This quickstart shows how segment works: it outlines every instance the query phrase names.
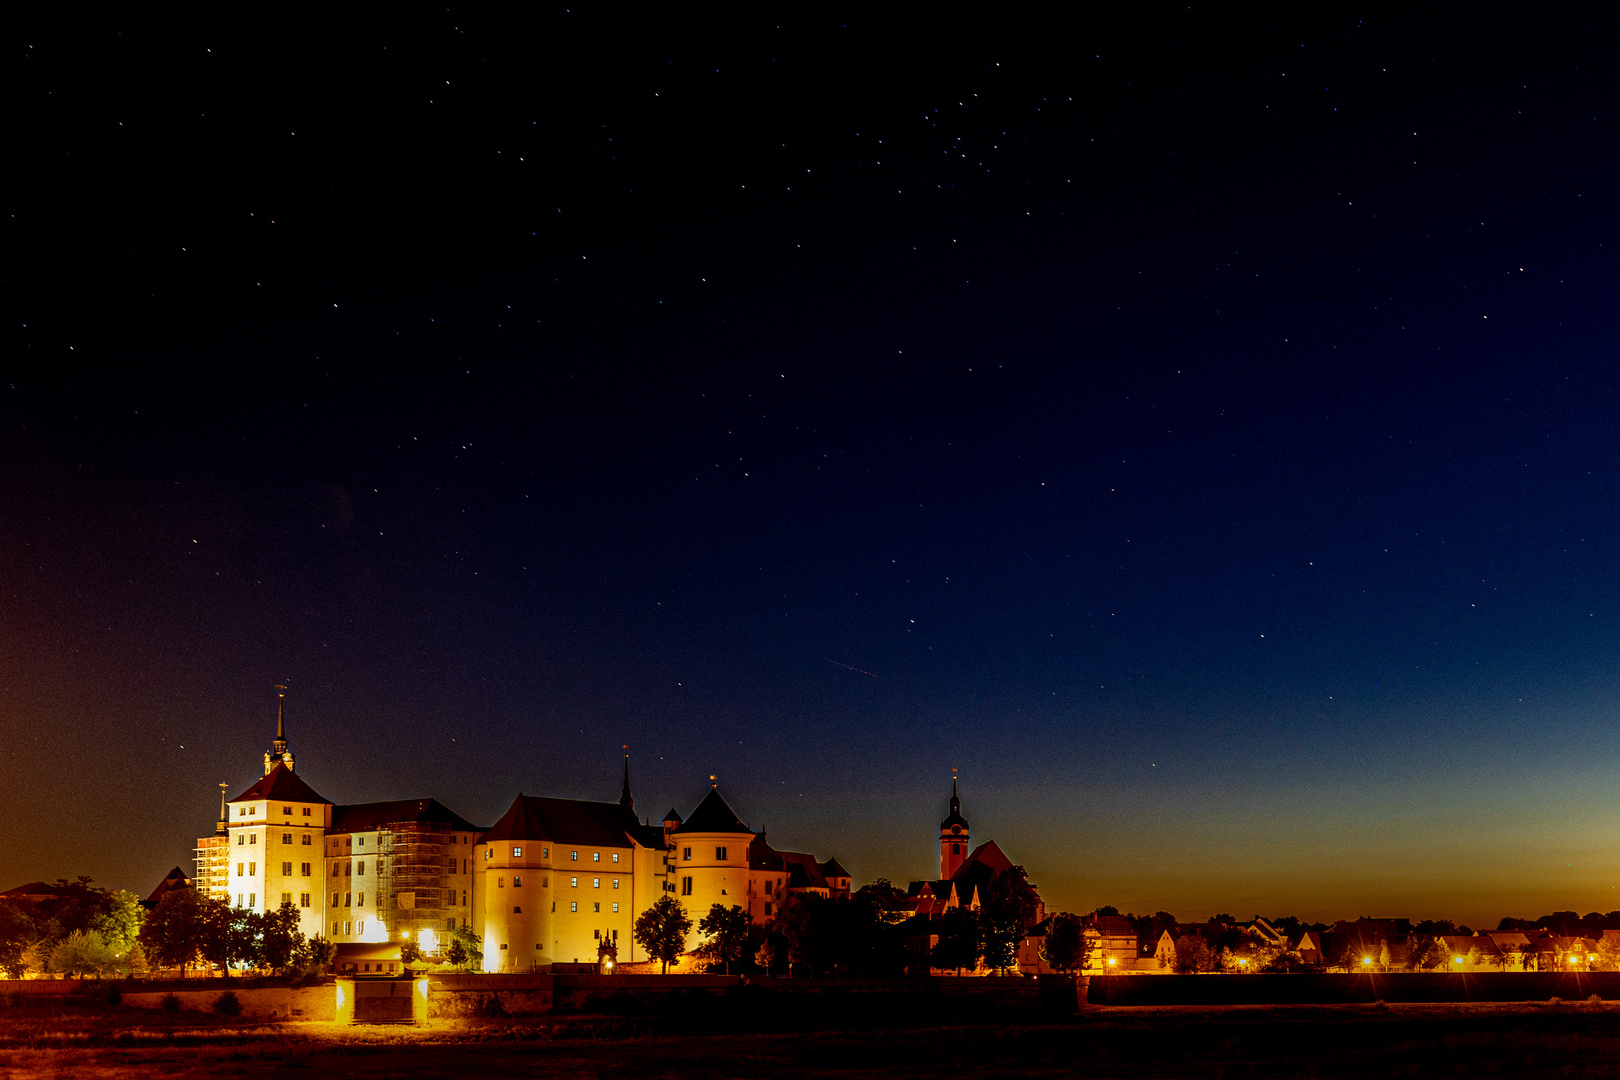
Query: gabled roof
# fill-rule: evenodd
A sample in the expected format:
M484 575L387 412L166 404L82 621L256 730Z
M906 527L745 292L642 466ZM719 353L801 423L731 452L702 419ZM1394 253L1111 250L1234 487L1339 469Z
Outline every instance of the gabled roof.
M642 829L632 813L620 804L525 796L520 794L499 821L484 833L481 842L532 840L547 840L559 843L597 844L603 846L631 847L639 843L638 834Z
M37 881L18 886L0 893L0 897L18 900L42 900L60 895L59 889L42 881Z
M702 800L689 818L675 829L675 833L736 833L752 835L752 831L744 825L714 786Z
M438 823L448 825L454 831L476 832L481 830L434 799L415 799L345 805L334 807L332 833L371 831L388 824L408 822Z
M282 762L278 762L270 771L239 795L229 800L230 804L259 800L330 804L330 800L321 796Z
M977 867L988 869L991 880L1010 868L1013 864L993 840L979 845L968 857L953 877L959 877L970 874Z
M180 868L175 866L142 904L149 909L155 907L161 900L166 893L176 889L186 889L192 887L192 879Z
M679 823L683 820L680 814L672 807L663 817L661 820L665 822L673 821Z
M820 869L823 876L827 878L847 878L851 876L848 870L843 867L834 857L821 864Z

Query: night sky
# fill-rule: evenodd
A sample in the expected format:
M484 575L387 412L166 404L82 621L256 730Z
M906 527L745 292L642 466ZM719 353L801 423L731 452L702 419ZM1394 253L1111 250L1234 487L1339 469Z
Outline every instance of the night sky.
M336 803L427 796L491 824L518 793L614 800L627 742L639 812L690 811L715 773L734 808L778 846L840 857L860 882L937 874L936 834L955 765L975 840L996 839L1058 909L1456 918L1620 909L1620 410L1615 17L1576 10L1442 4L1398 14L1351 9L1275 22L1182 5L1060 23L983 8L893 20L549 9L525 22L477 9L383 5L359 13L184 10L16 26L10 40L0 447L0 886L80 874L145 894L213 828L219 781L247 787L273 734L279 682L301 775Z

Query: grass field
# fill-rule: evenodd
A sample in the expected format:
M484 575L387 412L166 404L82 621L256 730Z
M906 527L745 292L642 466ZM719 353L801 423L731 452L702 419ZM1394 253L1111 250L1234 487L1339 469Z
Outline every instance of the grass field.
M321 1077L573 1077L778 1078L853 1076L890 1080L1051 1076L1240 1078L1255 1077L1620 1076L1620 1006L1562 1003L1545 1005L1182 1007L1089 1010L1065 1023L755 1034L678 1035L661 1030L656 1019L436 1021L422 1028L350 1028L329 1024L235 1025L197 1016L166 1017L129 1010L77 1015L0 1014L0 1077Z

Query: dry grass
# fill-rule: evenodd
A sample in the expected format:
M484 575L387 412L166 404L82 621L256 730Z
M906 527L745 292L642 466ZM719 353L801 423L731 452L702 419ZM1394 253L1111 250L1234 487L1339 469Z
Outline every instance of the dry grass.
M207 1077L548 1077L769 1077L773 1080L846 1076L888 1080L1056 1076L1241 1078L1399 1076L1620 1076L1620 1010L1603 1005L1540 1005L1185 1007L1092 1010L1066 1024L940 1027L920 1030L680 1036L605 1018L434 1021L421 1028L356 1028L327 1023L231 1024L189 1015L164 1024L155 1014L131 1010L80 1016L0 1015L0 1077L146 1077L179 1080Z

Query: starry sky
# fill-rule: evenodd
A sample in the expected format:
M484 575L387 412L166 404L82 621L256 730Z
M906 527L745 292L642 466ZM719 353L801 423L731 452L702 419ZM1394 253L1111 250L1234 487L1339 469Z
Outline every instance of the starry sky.
M239 791L261 773L281 682L300 774L334 802L430 796L487 825L520 793L612 800L628 743L639 812L690 811L714 774L739 814L779 846L838 856L860 881L930 877L953 765L975 840L996 839L1057 909L1458 919L1620 908L1620 378L1615 369L1617 86L1612 12L1442 5L1400 12L1344 7L1271 21L1183 3L1052 23L1033 11L740 15L389 6L349 12L195 9L19 23L11 37L0 482L0 886L83 873L144 894L213 827L219 781Z

